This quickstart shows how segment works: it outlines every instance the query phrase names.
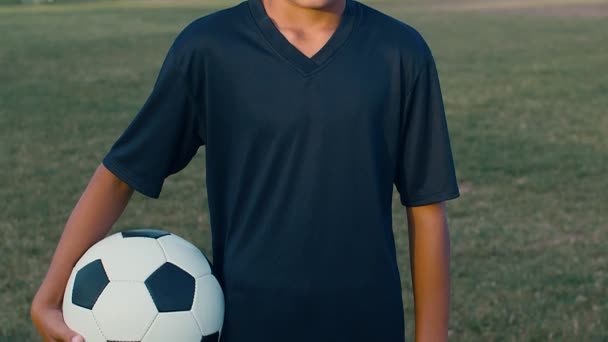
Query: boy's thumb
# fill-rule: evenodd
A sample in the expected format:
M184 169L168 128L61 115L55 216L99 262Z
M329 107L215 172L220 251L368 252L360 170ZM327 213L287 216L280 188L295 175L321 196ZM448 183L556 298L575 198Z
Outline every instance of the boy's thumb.
M73 336L70 342L85 342L82 336L76 335L77 336Z

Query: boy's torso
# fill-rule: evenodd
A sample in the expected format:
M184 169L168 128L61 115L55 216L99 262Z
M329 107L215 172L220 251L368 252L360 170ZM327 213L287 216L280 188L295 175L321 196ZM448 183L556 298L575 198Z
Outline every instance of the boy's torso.
M427 62L428 52L413 29L358 2L349 0L341 26L314 58L307 58L281 38L264 15L260 0L250 0L199 19L183 31L176 44L180 65L201 108L206 154L206 177L213 242L215 272L225 291L226 310L222 342L291 341L373 341L401 342L404 338L403 312L400 282L392 230L392 195L403 101L416 71Z

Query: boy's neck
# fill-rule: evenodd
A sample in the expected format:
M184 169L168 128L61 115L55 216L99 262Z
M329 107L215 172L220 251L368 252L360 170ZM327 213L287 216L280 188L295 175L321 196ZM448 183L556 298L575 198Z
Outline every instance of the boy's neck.
M337 0L333 1L327 0L325 5L316 7L302 5L298 5L297 1L291 0L260 0L265 8L268 15L278 27L298 31L333 30L339 25L342 13L343 13L347 0Z

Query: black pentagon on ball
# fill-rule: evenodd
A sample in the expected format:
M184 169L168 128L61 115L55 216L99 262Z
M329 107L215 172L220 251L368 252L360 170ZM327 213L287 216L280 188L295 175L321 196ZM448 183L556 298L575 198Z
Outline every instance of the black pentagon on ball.
M219 332L217 332L210 335L204 336L202 337L201 342L218 342L219 338Z
M145 284L159 312L165 312L186 311L191 309L193 303L195 287L195 281L194 277L174 264L167 262L160 267L146 279Z
M122 237L124 238L137 237L141 237L157 239L164 236L172 234L163 230L150 228L142 228L140 229L133 229L121 232Z
M100 259L98 259L86 265L77 272L74 282L72 292L72 304L83 307L83 308L92 309L101 294L109 282L106 272Z

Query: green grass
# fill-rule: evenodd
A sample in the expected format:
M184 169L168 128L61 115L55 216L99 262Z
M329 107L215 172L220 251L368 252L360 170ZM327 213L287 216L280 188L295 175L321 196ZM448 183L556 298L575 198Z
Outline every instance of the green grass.
M58 4L79 3L87 3L105 1L119 1L117 0L0 0L0 5L43 5Z
M449 335L453 341L608 341L608 256L604 250L608 236L607 206L608 198L608 51L605 47L608 21L600 18L557 18L517 14L433 11L385 1L377 7L412 24L422 32L431 46L439 68L462 197L448 203L452 246L452 306ZM210 11L203 3L197 8L137 7L70 5L49 11L55 5L0 7L0 148L0 254L2 258L0 277L0 341L32 341L37 339L29 319L29 303L43 276L63 225L96 166L148 95L166 51L173 38L189 21ZM210 254L210 235L204 173L204 148L185 170L167 180L160 200L152 200L136 195L117 224L116 230L143 225L163 226L186 237ZM394 226L402 279L408 339L413 342L413 313L405 216L394 192Z

